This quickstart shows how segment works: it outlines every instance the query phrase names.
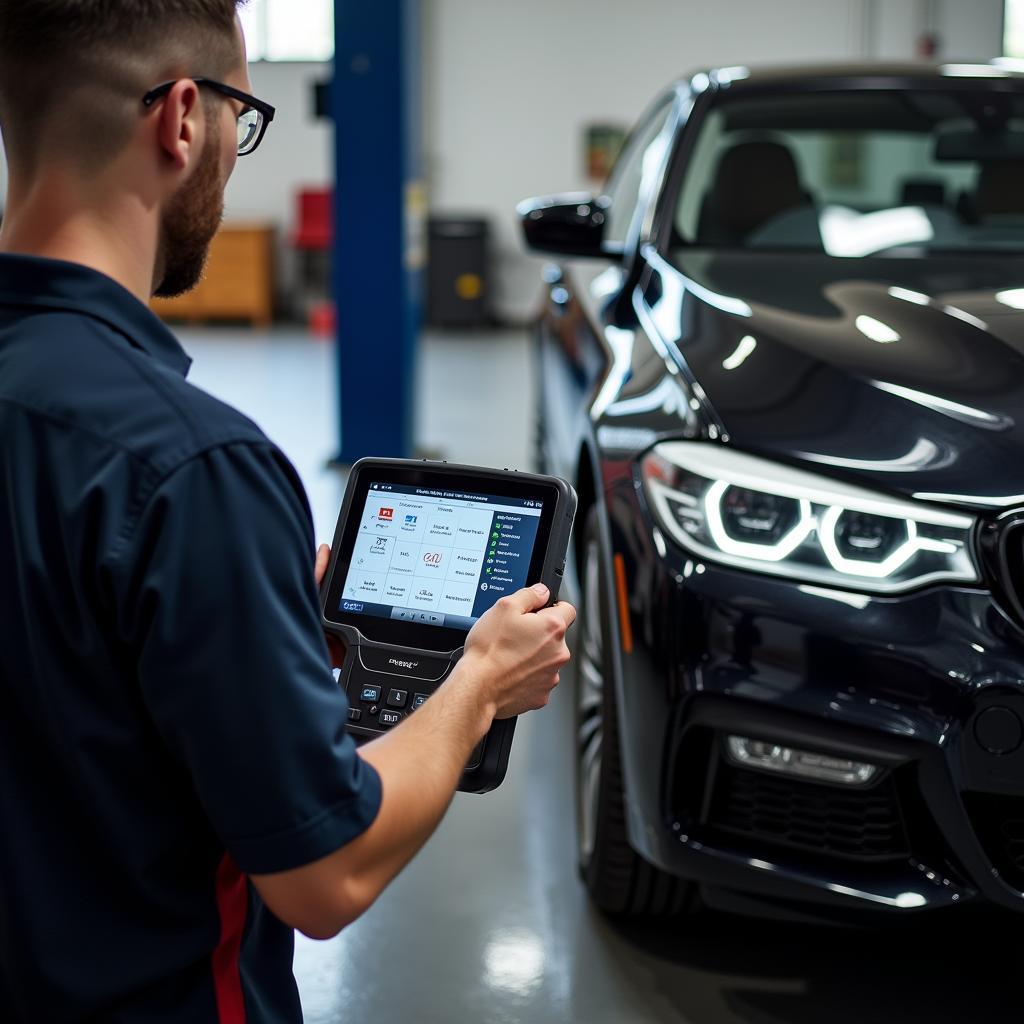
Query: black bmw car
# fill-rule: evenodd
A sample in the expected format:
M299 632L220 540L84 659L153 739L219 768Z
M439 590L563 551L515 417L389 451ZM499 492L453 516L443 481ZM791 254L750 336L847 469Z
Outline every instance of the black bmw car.
M546 303L538 325L541 454L547 467L573 481L581 499L574 555L582 609L577 698L579 859L584 882L599 907L621 915L669 913L694 905L813 918L880 913L901 916L974 904L1024 911L1024 76L997 64L710 70L674 84L638 122L601 197L575 194L526 201L519 209L528 245L561 258L545 270Z

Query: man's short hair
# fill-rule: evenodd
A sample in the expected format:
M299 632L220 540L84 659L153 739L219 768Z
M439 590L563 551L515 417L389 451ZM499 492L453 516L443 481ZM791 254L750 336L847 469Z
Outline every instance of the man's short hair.
M0 126L10 162L30 171L41 156L58 153L76 160L83 168L100 166L116 154L129 138L145 92L167 78L191 76L221 77L237 62L236 9L246 0L0 0Z

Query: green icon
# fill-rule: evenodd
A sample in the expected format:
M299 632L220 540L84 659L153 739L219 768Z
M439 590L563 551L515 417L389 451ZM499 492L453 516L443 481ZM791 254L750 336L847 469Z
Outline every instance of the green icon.
M494 560L493 558L488 558L487 563L488 565L493 564Z
M492 532L492 539L496 539L500 536L498 532Z
M486 570L486 574L490 574L492 573L492 569L491 568L487 568Z

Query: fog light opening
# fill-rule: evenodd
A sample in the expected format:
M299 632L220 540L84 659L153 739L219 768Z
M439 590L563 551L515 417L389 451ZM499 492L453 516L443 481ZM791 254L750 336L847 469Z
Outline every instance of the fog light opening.
M727 753L730 761L738 766L794 776L829 784L856 787L866 786L877 777L880 767L870 764L824 754L787 747L776 743L737 736L728 736L727 741Z

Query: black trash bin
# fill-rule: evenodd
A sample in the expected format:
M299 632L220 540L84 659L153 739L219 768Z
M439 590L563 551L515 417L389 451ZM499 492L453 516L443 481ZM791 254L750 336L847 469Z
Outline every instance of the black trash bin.
M481 327L490 324L488 248L490 235L488 221L478 217L437 216L430 218L428 226L428 256L426 298L426 320L429 325L441 327Z

